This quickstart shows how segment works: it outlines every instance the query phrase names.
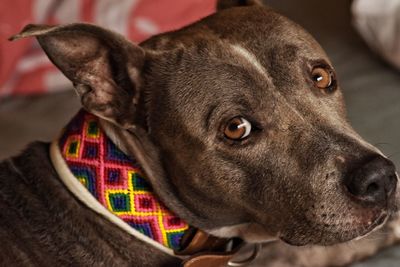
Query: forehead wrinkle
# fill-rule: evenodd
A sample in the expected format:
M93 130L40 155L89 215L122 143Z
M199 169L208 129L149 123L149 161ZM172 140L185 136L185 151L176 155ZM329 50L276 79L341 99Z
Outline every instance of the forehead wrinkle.
M250 66L255 70L263 77L266 79L269 84L273 84L272 83L269 73L259 61L255 55L248 50L242 46L238 44L228 44L232 53L236 56L243 61L243 60ZM296 114L302 121L306 122L306 121L301 113L286 100L286 98L277 90L272 90L272 92L278 99L282 99L283 101L295 115Z
M270 78L267 71L258 60L255 55L243 47L238 44L229 44L230 48L233 53L234 54L241 59L247 61L248 65L252 66L254 70L255 70L270 82Z

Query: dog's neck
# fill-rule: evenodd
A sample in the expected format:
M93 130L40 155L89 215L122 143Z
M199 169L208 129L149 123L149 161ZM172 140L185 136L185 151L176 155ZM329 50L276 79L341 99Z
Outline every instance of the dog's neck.
M213 261L218 258L224 262L230 260L236 251L236 249L222 255L220 252L226 252L226 246L232 240L215 237L188 225L185 221L178 217L159 200L145 176L139 163L131 156L127 156L109 137L103 127L100 118L81 110L64 129L60 138L54 141L51 146L50 156L54 166L60 178L71 192L87 206L140 240L156 247L160 250L173 256L183 258L202 252L208 252L207 257L202 256L201 261L207 266L209 260ZM195 257L190 259L195 262L199 261Z
M137 161L120 150L105 133L101 126L98 118L84 111L80 111L65 128L61 137L58 141L58 146L62 157L74 178L82 184L93 197L92 202L97 201L110 213L107 217L113 216L113 220L120 220L120 224L125 223L140 234L155 241L167 249L179 250L182 237L189 228L188 224L175 215L156 197L141 168Z

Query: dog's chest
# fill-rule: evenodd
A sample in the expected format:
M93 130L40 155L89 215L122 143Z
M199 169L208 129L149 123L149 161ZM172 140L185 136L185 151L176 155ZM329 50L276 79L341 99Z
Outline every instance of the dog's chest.
M102 266L167 266L179 266L179 260L167 255L127 234L122 230L85 206L69 192L56 174L49 157L49 145L44 143L34 143L19 156L0 164L0 204L2 211L0 218L0 235L2 241L0 245L0 262L13 266ZM140 265L134 264L141 261Z

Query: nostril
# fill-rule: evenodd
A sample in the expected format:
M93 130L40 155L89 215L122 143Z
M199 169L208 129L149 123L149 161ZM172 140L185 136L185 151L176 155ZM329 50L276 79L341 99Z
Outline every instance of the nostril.
M393 194L396 188L397 181L397 177L393 163L381 156L371 158L360 166L360 165L348 175L344 182L348 192L359 201L367 204L380 205L378 206L384 205Z
M369 195L374 195L380 190L380 186L376 183L374 182L370 184L367 187L366 194Z

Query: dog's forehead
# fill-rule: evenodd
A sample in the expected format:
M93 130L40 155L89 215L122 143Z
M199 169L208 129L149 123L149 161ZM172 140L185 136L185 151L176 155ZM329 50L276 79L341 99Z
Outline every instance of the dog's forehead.
M220 11L196 23L190 25L182 29L157 36L144 43L151 48L161 50L173 50L179 47L198 47L199 43L204 46L210 51L214 49L230 49L230 44L243 47L262 61L266 57L268 52L281 53L292 55L296 52L301 55L307 56L311 58L327 58L324 52L314 38L301 27L287 18L269 8L260 6L253 6L249 7L238 7Z
M303 73L299 72L306 67L307 62L323 60L329 63L330 61L316 40L301 27L287 18L266 7L253 6L232 8L218 12L198 22L177 31L164 34L151 39L143 45L153 50L167 51L166 55L167 59L162 59L172 71L175 79L177 72L185 72L186 77L195 73L204 77L204 66L208 66L207 70L212 69L211 77L222 82L225 76L234 73L236 82L243 82L242 76L253 76L257 75L262 78L268 83L277 85L278 91L282 86L287 87L295 85ZM262 88L273 88L264 84ZM221 73L226 70L226 75ZM232 66L238 66L235 70Z
M146 42L144 46L156 50L166 50L168 59L161 59L166 64L156 64L162 66L163 71L167 69L169 73L159 79L168 79L169 88L174 92L163 96L164 102L167 98L169 103L173 103L174 109L184 109L188 111L179 114L189 121L197 121L202 120L212 107L221 107L221 109L231 109L242 106L250 107L256 110L270 109L277 100L286 101L282 95L291 94L290 90L298 90L305 81L303 70L307 60L329 60L320 46L306 31L292 21L268 8L262 7L241 7L221 11L181 30L161 35ZM292 104L286 104L281 107L291 107Z
M325 56L319 45L310 34L309 34L301 27L289 19L283 16L271 9L265 7L253 6L254 7L236 8L229 9L215 14L204 21L210 31L222 39L232 43L239 43L244 45L255 54L265 53L266 50L279 48L284 51L289 47L291 49L296 48L301 53L317 54L317 56Z

